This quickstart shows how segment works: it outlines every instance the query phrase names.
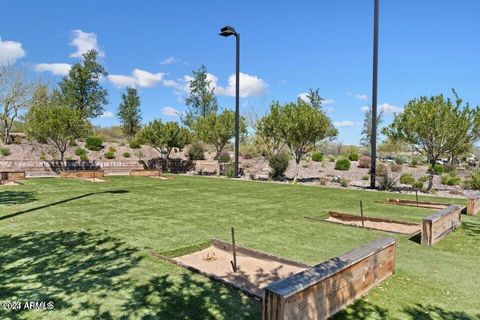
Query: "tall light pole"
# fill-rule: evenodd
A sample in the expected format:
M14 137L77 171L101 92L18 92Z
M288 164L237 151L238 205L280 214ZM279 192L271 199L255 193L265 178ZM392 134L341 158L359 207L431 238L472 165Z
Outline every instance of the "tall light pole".
M377 99L378 77L378 50L379 16L379 0L374 0L374 30L373 53L373 66L372 89L372 110L371 115L372 119L371 132L371 139L370 143L371 147L371 154L370 185L371 189L375 189L376 185L376 159L377 117Z
M240 132L239 125L239 120L240 116L239 111L239 84L240 78L239 80L240 68L240 34L236 32L234 28L230 26L226 26L222 28L221 27L221 31L219 35L226 37L233 35L236 37L236 89L235 112L235 154L234 171L234 175L237 179L239 176L239 130Z

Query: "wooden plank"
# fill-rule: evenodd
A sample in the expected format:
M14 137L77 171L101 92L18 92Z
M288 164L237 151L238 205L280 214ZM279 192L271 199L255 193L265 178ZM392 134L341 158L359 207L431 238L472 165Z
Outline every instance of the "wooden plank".
M473 195L467 198L467 215L473 215L473 216L477 215L480 210L480 192L479 194L478 192Z
M372 288L394 273L396 252L394 239L388 238L382 238L371 242L357 249L351 251L339 257L333 258L310 269L296 274L290 277L271 284L265 288L265 295L263 318L264 320L291 319L327 319L366 293ZM276 305L277 313L269 313L268 310L273 307L270 297L281 298Z
M428 216L422 219L421 244L427 246L432 246L437 243L441 240L449 233L459 227L461 223L461 217L462 207L455 205L451 205L447 208L439 210Z

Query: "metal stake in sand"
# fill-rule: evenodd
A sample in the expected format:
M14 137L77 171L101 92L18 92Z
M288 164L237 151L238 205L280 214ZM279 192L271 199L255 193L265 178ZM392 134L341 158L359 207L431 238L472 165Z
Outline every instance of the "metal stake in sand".
M416 201L417 208L419 206L418 193L418 189L415 189Z
M362 227L364 227L364 219L363 208L363 204L361 200L360 201L360 207L361 215Z
M233 261L230 262L232 266L233 270L233 272L237 273L237 266L236 255L235 238L234 227L231 227L232 241L233 260Z

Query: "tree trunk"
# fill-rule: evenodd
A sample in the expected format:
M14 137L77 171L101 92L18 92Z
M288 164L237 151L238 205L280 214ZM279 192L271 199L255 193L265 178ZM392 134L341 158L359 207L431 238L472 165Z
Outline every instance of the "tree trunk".
M294 178L293 183L296 183L297 181L298 174L299 170L300 163L300 159L295 159L295 164L296 162L295 169Z
M429 177L427 190L430 192L433 186L434 170L434 168L436 164L436 160L438 159L433 159L431 162L430 175Z

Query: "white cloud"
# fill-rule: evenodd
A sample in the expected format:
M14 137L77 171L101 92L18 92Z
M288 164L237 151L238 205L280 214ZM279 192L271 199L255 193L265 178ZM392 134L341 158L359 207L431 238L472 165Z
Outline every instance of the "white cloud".
M354 126L354 122L350 121L342 121L338 122L334 122L334 125L337 127L349 127Z
M172 107L168 106L163 108L162 109L162 114L168 116L179 116L181 112Z
M2 41L1 36L0 39L0 62L4 63L13 64L19 59L25 57L26 53L22 47L22 45L20 42L12 41Z
M264 94L266 90L267 85L264 80L252 75L240 73L240 97L260 96ZM210 75L210 76L215 78L211 79L214 86L215 84L215 92L220 95L231 96L235 96L236 77L233 73L228 79L228 85L225 87L223 87L216 85L218 79L216 76Z
M169 57L160 62L161 65L165 65L170 64L181 62L181 59L176 58L172 56Z
M153 73L143 70L138 69L134 69L131 76L119 75L108 75L108 78L111 83L118 87L135 87L137 86L146 88L155 86L157 83L161 82L165 74L160 72L158 73Z
M298 93L297 98L299 98L305 102L308 102L308 96L307 98L308 93L306 92L304 92L299 94Z
M364 101L368 100L368 96L365 94L359 94L355 95L355 98L359 100Z
M40 72L49 72L53 74L54 75L66 76L69 72L71 68L71 65L66 63L42 63L35 65L35 71Z
M89 51L93 49L97 51L100 57L104 57L105 53L99 49L97 41L97 35L94 33L83 32L82 30L72 30L72 36L73 38L70 45L77 48L76 52L72 53L69 57L80 58L84 54Z
M105 111L101 116L100 114L100 118L109 119L109 118L113 118L115 115L110 111Z
M326 99L321 103L326 106L331 105L335 103L335 100L333 99Z
M362 108L361 106L361 111L365 113L369 111L370 110L370 106L363 106Z
M397 107L393 105L391 105L387 103L383 103L383 104L379 106L379 109L385 113L398 113L402 112L402 109Z
M309 101L307 96L308 94L308 92L304 92L299 94L296 96L304 101L307 102ZM325 99L322 101L322 105L325 106L327 106L331 105L335 103L335 100L333 99ZM333 112L333 108L327 108L327 109L328 112ZM328 111L328 110L332 110L330 111Z

